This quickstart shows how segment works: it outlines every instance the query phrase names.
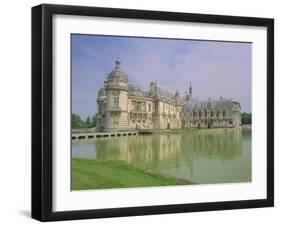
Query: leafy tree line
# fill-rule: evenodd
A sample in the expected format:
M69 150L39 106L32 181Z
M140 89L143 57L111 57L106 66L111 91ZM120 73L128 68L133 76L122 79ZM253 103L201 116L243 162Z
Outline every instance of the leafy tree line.
M241 114L241 118L242 124L251 124L252 123L251 114L252 113L247 113L245 112Z
M72 129L89 128L97 127L96 126L96 116L90 116L92 117L88 116L86 119L86 120L81 119L81 117L77 114L72 114L71 122L72 126Z

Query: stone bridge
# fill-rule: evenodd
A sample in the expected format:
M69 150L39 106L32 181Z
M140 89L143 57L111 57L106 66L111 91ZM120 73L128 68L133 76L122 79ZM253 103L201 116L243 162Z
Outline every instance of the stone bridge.
M83 139L90 139L107 138L111 138L125 136L134 136L138 135L138 131L121 131L119 132L100 132L84 133L86 132L74 133L72 131L72 140Z

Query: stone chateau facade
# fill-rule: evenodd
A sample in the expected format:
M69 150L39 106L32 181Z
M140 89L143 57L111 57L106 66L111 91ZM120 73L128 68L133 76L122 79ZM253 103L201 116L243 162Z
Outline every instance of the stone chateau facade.
M182 98L177 91L173 93L158 85L157 82L151 82L148 91L144 91L133 85L128 85L128 76L120 68L121 64L121 60L116 60L114 69L107 77L102 88L98 91L97 100L98 111L97 112L97 125L96 130L99 132L106 132L121 131L135 129L145 129L190 128L202 128L227 127L235 128L241 126L241 115L240 110L241 108L239 103L222 97L218 100L213 100L201 101L192 95L192 89L191 84L188 92Z

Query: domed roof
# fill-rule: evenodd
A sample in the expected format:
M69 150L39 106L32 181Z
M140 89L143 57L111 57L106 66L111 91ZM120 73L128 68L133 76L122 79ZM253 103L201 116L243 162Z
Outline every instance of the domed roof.
M98 97L106 96L106 91L104 87L102 88L98 91Z
M120 69L121 62L120 59L117 59L115 62L115 69L107 76L107 80L111 80L118 79L121 81L126 82L128 82L128 76L121 70Z

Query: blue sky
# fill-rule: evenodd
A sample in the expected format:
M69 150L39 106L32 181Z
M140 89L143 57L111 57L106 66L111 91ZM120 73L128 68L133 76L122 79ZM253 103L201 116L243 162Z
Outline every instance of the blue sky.
M85 35L72 35L72 112L78 114L84 119L89 115L94 115L97 109L96 100L98 90L102 87L107 74L113 70L116 58L121 58L121 68L129 77L129 84L135 84L144 90L148 89L150 81L156 81L161 85L172 91L178 90L182 97L188 89L189 82L192 81L193 93L201 99L217 99L221 96L240 102L243 112L251 112L251 44L249 43L184 40L124 37Z

